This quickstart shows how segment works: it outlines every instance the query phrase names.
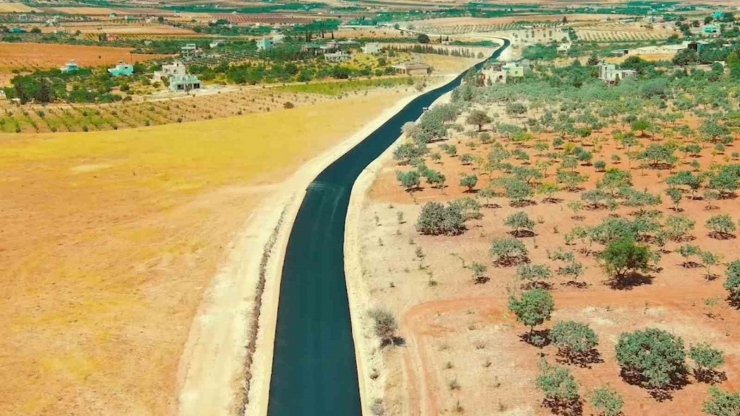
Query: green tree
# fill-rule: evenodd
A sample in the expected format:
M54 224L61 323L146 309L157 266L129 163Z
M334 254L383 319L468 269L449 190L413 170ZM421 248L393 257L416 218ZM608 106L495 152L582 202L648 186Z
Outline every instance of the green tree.
M462 233L465 229L465 219L459 204L448 204L447 208L443 204L435 202L429 202L424 205L415 225L418 232L427 235L457 235Z
M517 279L528 281L531 285L538 285L542 281L552 277L551 269L546 265L525 263L518 266L516 274Z
M466 123L477 126L479 132L482 131L482 127L486 124L491 123L491 119L486 112L479 110L473 110L466 119Z
M681 338L662 330L653 328L649 328L628 333L621 333L615 348L617 361L622 369L624 375L628 377L635 377L649 387L661 389L668 387L685 372L685 363L686 353L683 341Z
M623 404L623 400L619 394L612 388L608 385L604 385L593 390L588 396L592 406L600 412L601 416L620 416Z
M631 130L634 132L640 132L640 136L644 136L645 135L645 131L649 130L652 126L651 122L645 119L637 119L631 123Z
M546 195L542 202L554 202L553 196L558 190L559 192L559 188L556 183L548 182L543 182L537 187L537 192Z
M468 192L472 192L478 181L478 179L477 175L473 174L466 174L461 177L459 182L461 186L464 186L468 188L467 190Z
M690 232L695 228L695 221L684 215L674 215L667 217L665 225L666 225L667 237L674 241L680 241Z
M645 272L649 270L648 264L651 257L648 247L636 244L632 238L628 237L623 237L609 242L604 250L599 256L602 261L607 272L618 281L624 278L628 272L635 271Z
M487 271L487 266L481 263L473 262L469 267L473 274L473 278L476 284L484 283L488 280L485 276L485 272Z
M420 175L417 170L407 171L408 172L397 171L396 174L397 179L406 190L408 192L410 192L417 188L420 184Z
M526 247L521 240L514 238L496 238L492 240L489 254L497 264L505 266L515 264L519 260L526 257L528 254Z
M569 407L574 406L579 399L579 395L578 391L579 387L575 379L567 368L559 366L553 366L547 363L543 358L539 366L539 373L536 382L536 387L544 393L546 405L554 408Z
M530 336L532 335L535 326L539 326L549 319L554 309L554 302L552 296L549 291L543 289L535 288L523 292L520 299L513 295L509 295L508 309L514 313L518 321L524 325L530 328Z

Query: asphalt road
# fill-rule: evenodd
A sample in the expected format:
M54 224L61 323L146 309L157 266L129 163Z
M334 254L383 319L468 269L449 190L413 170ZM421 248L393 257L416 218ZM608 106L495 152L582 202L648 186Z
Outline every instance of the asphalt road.
M449 83L415 99L360 143L324 170L310 185L298 213L290 235L283 267L268 409L268 416L358 416L362 414L360 400L355 355L344 270L343 251L345 223L351 190L358 175L397 139L404 123L415 120L438 98L460 84L462 74ZM506 39L503 45L489 59L495 59L510 43Z

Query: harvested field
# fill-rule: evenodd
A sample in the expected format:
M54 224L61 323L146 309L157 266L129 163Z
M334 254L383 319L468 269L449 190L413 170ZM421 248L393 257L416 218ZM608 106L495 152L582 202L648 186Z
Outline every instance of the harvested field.
M88 25L64 25L65 29L74 32L79 30L83 34L95 33L96 34L108 33L113 34L127 34L150 35L195 35L196 33L188 29L175 27L167 25L136 23L130 24L100 24L96 26Z
M410 194L400 186L395 173L412 169L392 161L389 153L372 171L375 178L360 209L357 230L359 269L352 273L351 302L363 311L381 306L396 316L404 346L380 349L370 318L362 318L361 340L368 345L357 350L367 364L369 402L381 397L385 415L436 415L463 412L467 415L545 415L558 414L542 404L543 393L535 388L538 363L542 355L552 364L566 365L579 383L584 415L597 413L586 400L586 394L599 385L609 384L624 398L624 415L663 416L692 416L700 414L702 403L708 396L708 384L690 374L683 384L668 392L669 399L657 400L652 392L622 377L615 356L615 345L620 333L649 327L663 329L682 337L687 347L707 341L726 354L718 385L733 392L740 386L740 313L727 302L722 265L714 267L715 278L701 267L687 267L677 248L687 241L730 262L739 259L734 239L716 239L702 226L713 214L728 213L738 220L735 199L719 199L709 211L701 200L684 199L680 213L696 221L696 229L682 242L669 241L652 270L623 285L614 285L596 259L602 245L591 248L582 240L567 241L563 236L576 226L592 226L609 216L632 219L636 209L620 205L612 213L597 209L585 209L576 216L567 204L580 199L582 189L593 189L603 174L590 165L579 165L576 169L591 176L578 192L559 191L550 203L534 196L524 207L512 207L504 197L480 198L482 218L469 221L466 232L457 236L424 236L415 231L415 223L423 204L434 200L443 202L476 195L457 182L465 174L477 173L481 189L499 174L485 174L475 160L484 160L492 147L455 132L441 145L456 145L459 155L449 157L438 144L430 145L430 151L441 153L440 161L427 161L427 167L444 173L448 186L434 190L423 178L419 190ZM553 344L538 348L527 343L528 328L517 322L507 307L510 292L519 293L527 284L515 276L517 267L496 266L488 255L492 239L513 235L503 225L505 217L521 210L536 221L533 234L519 238L529 251L527 262L550 265L549 253L560 247L573 253L586 272L575 280L555 274L547 283L556 305L551 321L574 320L589 324L599 338L598 357L584 366L568 363ZM664 195L666 175L688 168L689 160L698 161L701 169L731 160L728 153L723 159L708 147L692 158L683 158L673 170L643 169L628 161L625 148L603 140L596 149L586 144L596 159L610 161L613 154L622 158L607 164L631 172L634 188ZM486 264L485 283L474 283L471 262ZM534 152L531 161L512 161L517 166L537 166L544 153ZM529 151L529 145L515 144L491 134L511 151L517 149ZM676 214L666 197L656 208L667 216ZM664 141L664 137L640 138L643 146ZM539 134L537 138L549 144L554 134ZM610 139L610 128L593 134ZM545 322L542 333L545 338L553 323ZM555 181L552 168L542 181ZM473 163L465 163L462 154L472 155ZM694 128L698 123L690 118L683 121Z
M9 72L14 69L24 69L28 70L37 69L59 68L72 58L81 66L111 65L123 60L129 62L136 62L163 57L166 55L135 54L131 53L130 49L113 47L51 44L21 43L0 43L0 72Z
M19 3L0 2L0 13L29 13L39 11L39 9L32 8L24 4Z
M386 94L379 96L354 98L269 113L169 126L85 134L33 135L0 135L0 222L0 266L4 272L0 333L0 376L4 381L0 389L0 415L162 415L171 413L175 402L177 366L196 310L204 291L235 231L242 225L252 209L300 164L348 135L395 102L404 94Z

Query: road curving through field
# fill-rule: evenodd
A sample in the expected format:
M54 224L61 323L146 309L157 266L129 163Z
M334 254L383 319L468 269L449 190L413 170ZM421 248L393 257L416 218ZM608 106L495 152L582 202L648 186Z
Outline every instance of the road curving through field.
M309 186L293 225L285 254L282 273L269 396L268 416L359 416L362 412L348 298L344 272L344 240L346 215L353 184L361 172L396 140L404 123L415 120L438 98L460 84L462 74L450 82L416 98L357 145L321 172ZM511 43L504 38L504 45L497 49L489 59L496 59ZM474 67L480 68L483 62Z

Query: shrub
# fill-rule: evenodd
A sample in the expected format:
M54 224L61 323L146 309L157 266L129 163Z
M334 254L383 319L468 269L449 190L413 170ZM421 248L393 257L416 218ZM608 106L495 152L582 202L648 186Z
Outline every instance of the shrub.
M713 386L709 388L710 397L703 404L702 411L713 416L736 416L740 414L740 394L728 392Z
M409 193L420 185L420 176L419 172L415 170L405 172L399 171L396 172L396 178L406 190Z
M736 260L728 264L726 272L726 280L723 286L729 293L729 298L731 302L736 305L740 304L740 260Z
M676 241L680 241L682 239L690 232L694 229L696 223L688 217L683 215L674 215L676 216L671 216L666 219L667 236L672 240Z
M504 225L508 227L513 228L513 233L515 236L519 236L522 229L532 231L535 225L535 222L529 218L529 217L524 211L520 211L509 215L505 220Z
M536 380L536 387L545 394L546 400L556 402L552 404L556 406L564 404L566 406L579 398L578 385L568 368L549 365L543 358L539 366L539 374Z
M395 334L398 327L396 321L392 314L388 310L377 308L369 311L369 315L374 321L375 335L380 337L383 345L395 345Z
M530 327L530 336L533 331L534 327L540 325L549 319L554 309L554 302L552 296L548 291L541 289L531 289L522 293L521 298L517 298L511 294L509 298L508 309L514 313L518 321L526 326Z
M654 388L666 388L685 372L685 361L686 355L683 340L663 330L649 328L644 330L640 330L629 333L622 333L615 348L617 361L626 377L635 377L649 387Z
M573 321L562 321L555 324L550 332L551 341L558 347L560 354L567 357L572 360L576 360L591 352L598 344L598 339L594 331L588 325Z
M295 105L291 102L286 102L283 104L283 108L286 109L291 109L295 107Z
M478 177L474 174L467 174L469 175L464 175L461 177L459 182L461 186L463 186L467 187L469 192L473 190L473 189L476 185L478 180Z
M537 281L551 278L552 274L551 270L548 265L534 264L523 264L518 266L516 274L516 278L522 280L533 281Z
M717 238L726 238L732 234L736 229L735 225L732 219L729 214L719 214L711 217L706 221L705 225L708 229L712 231L713 236Z
M623 405L623 400L615 390L606 384L605 386L599 387L595 389L590 393L589 398L592 406L600 412L602 416L619 416L621 413L621 409Z
M492 240L489 254L497 264L504 265L512 265L520 258L528 256L528 251L523 242L515 238L498 238Z
M689 356L694 362L696 366L695 373L697 380L711 380L713 371L718 367L724 363L724 357L723 352L706 343L700 343L702 344L693 345L689 351Z
M442 203L430 202L422 206L422 211L416 222L416 229L419 233L427 235L457 235L462 233L465 229L463 214L459 205L455 204L448 204L447 208Z

